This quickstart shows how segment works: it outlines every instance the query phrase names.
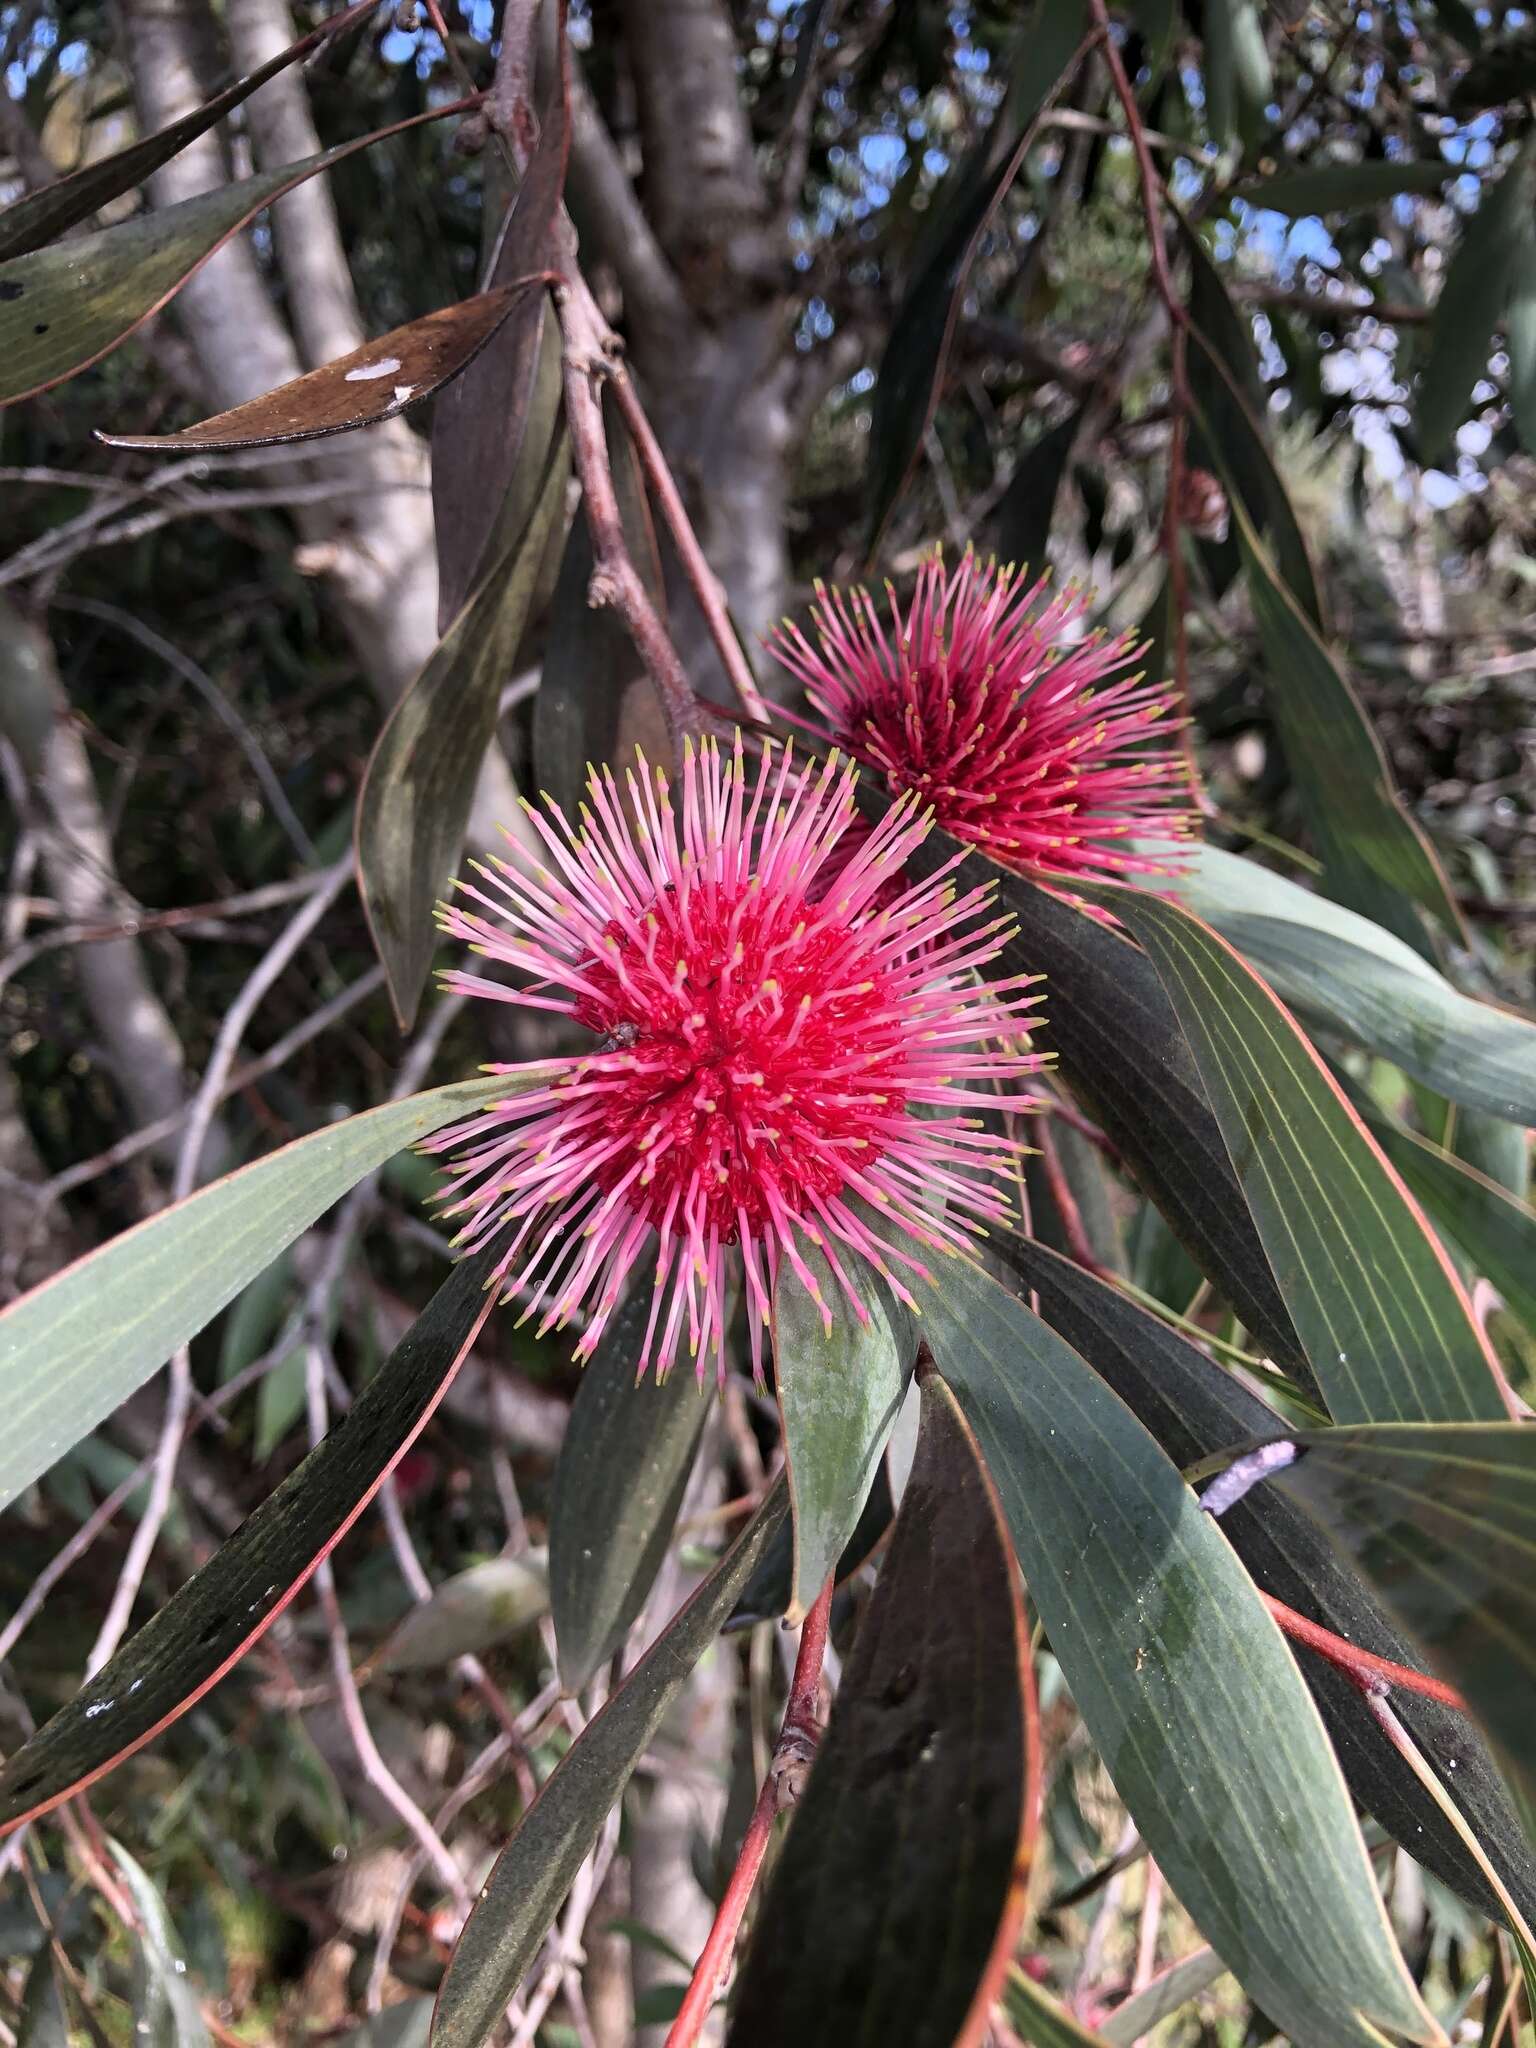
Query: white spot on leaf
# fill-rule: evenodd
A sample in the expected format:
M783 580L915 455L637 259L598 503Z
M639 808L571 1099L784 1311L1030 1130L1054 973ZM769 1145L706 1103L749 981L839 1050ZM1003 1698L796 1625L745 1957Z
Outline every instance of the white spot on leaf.
M345 381L353 382L372 381L398 372L401 367L400 360L392 356L385 358L374 364L360 365L345 373Z

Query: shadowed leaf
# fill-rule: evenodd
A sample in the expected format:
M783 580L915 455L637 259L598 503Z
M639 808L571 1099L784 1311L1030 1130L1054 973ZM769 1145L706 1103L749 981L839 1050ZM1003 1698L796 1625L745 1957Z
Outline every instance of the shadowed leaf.
M868 1312L862 1322L820 1248L807 1244L803 1257L832 1315L830 1328L788 1259L781 1260L773 1295L773 1352L793 1519L794 1562L787 1620L798 1623L809 1610L854 1532L906 1392L912 1361L892 1324L881 1283L861 1259L840 1249L838 1256Z
M1056 499L1082 419L1080 408L1041 435L1022 455L994 514L999 557L1041 573L1047 565L1047 546L1053 522Z
M444 1668L460 1655L480 1653L508 1640L549 1611L548 1576L541 1557L536 1554L492 1558L462 1571L435 1588L430 1598L412 1608L367 1662L370 1673Z
M1307 1506L1360 1566L1434 1665L1467 1698L1512 1766L1527 1801L1536 1798L1536 1732L1530 1710L1536 1676L1536 1430L1524 1423L1487 1426L1456 1425L1358 1427L1298 1436L1307 1453L1277 1480L1283 1493Z
M133 2000L135 2038L153 2048L210 2048L210 2039L166 1903L147 1874L118 1843L108 1844L124 1879L138 1919Z
M1010 1236L999 1243L1009 1265L1037 1299L1040 1312L1128 1406L1176 1465L1186 1469L1232 1444L1273 1436L1281 1426L1272 1410L1196 1347L1117 1291L1032 1241ZM1260 1589L1374 1655L1417 1668L1424 1659L1361 1579L1299 1507L1263 1490L1225 1512L1220 1526ZM1483 1913L1503 1919L1502 1908L1439 1806L1387 1743L1354 1684L1331 1663L1292 1644L1353 1794L1416 1858ZM1394 1703L1447 1792L1456 1800L1523 1913L1536 1911L1536 1859L1488 1749L1461 1714L1432 1699L1400 1691Z
M556 1468L549 1529L551 1599L561 1679L568 1691L578 1693L619 1645L644 1604L668 1549L710 1400L686 1365L673 1370L660 1385L650 1375L637 1383L636 1370L653 1307L651 1288L640 1284L614 1316L582 1376Z
M550 539L563 513L570 450L563 434L543 467L543 483L522 533L496 564L394 709L370 759L357 805L356 850L360 893L402 1030L413 1021L436 945L435 907L449 887L458 863L481 762L493 735L501 693L529 618Z
M1429 332L1429 346L1414 401L1414 421L1426 465L1448 454L1453 435L1467 415L1475 386L1486 374L1494 345L1493 332L1515 283L1531 217L1536 166L1536 141L1528 139L1518 156L1497 182L1482 189L1477 210L1463 227L1452 252Z
M577 516L568 534L551 612L549 634L533 711L534 758L540 787L573 817L584 798L589 764L630 762L637 744L652 763L668 762L672 745L656 696L621 617L611 605L593 606L589 595L594 559L587 519ZM666 614L662 570L645 491L630 438L610 394L605 394L604 413L614 484L626 543L659 611Z
M123 223L0 263L0 405L46 390L99 361L170 300L215 250L275 199L374 143L464 108L457 102L425 112L282 168L205 192L172 206L148 210Z
M422 1430L470 1349L496 1298L486 1289L501 1244L499 1240L454 1268L432 1300L344 1417L283 1483L84 1688L0 1768L0 1830L49 1808L120 1763L187 1711L247 1653L349 1529Z
M538 457L535 477L542 474L542 454L550 438L560 379L560 340L544 294L519 304L493 342L445 392L435 409L432 427L433 512L440 566L439 632L446 632L493 564L521 530L528 516L526 447ZM555 252L551 237L564 186L569 142L567 86L562 74L540 111L540 137L490 260L483 288L506 288L520 278L552 267Z
M1461 168L1439 159L1415 161L1371 160L1283 170L1271 177L1248 180L1235 187L1232 196L1252 205L1299 217L1373 208L1398 194L1436 194Z
M1410 946L1378 924L1244 858L1206 846L1191 849L1169 886L1175 896L1237 948L1301 1017L1381 1054L1445 1097L1522 1125L1536 1124L1536 1021L1460 993Z
M931 1372L924 1380L918 1450L881 1572L845 1668L831 1718L764 1903L736 1997L728 2048L832 2048L887 2039L909 2048L955 2048L980 2040L1017 1936L1038 1818L1039 1760L1032 1671L1012 1549L975 1442L948 1388Z
M1256 2002L1299 2048L1380 2048L1378 2028L1441 2044L1395 1947L1339 1768L1311 1699L1281 1635L1231 1549L1149 1434L1076 1352L981 1270L956 1259L945 1266L941 1286L921 1289L925 1331L939 1369L955 1388L996 1485L1031 1596L1087 1729L1150 1850L1186 1908Z
M525 1816L492 1870L459 1940L440 1989L432 2039L435 2048L476 2048L495 2031L611 1808L620 1796L683 1681L711 1644L787 1509L786 1488L778 1481L733 1546L578 1737Z
M1003 1996L1004 2009L1014 2029L1029 2048L1107 2048L1105 2037L1079 2023L1054 1996L1026 1975L1022 1969L1014 1967L1010 1972Z
M285 385L191 427L163 435L133 436L96 432L95 438L112 447L152 452L164 449L232 450L312 439L377 424L432 395L461 373L496 332L531 284L505 286L461 301L402 326Z
M792 1596L794 1536L790 1522L783 1522L726 1624L728 1631L749 1627L763 1621L782 1619ZM835 1583L841 1585L872 1556L893 1522L894 1508L887 1462L882 1459L853 1533L835 1568Z
M70 2032L52 1952L46 1948L36 1958L28 1972L16 2037L16 2048L70 2048Z
M966 281L987 230L1024 162L1040 115L1077 70L1087 18L1082 0L1045 0L1013 54L1011 73L1014 83L993 124L963 165L951 174L950 189L939 202L892 325L881 360L873 401L868 475L870 552L914 468L938 403Z
M1247 1202L1331 1413L1336 1421L1502 1419L1505 1413L1485 1339L1444 1253L1309 1043L1278 1001L1224 940L1177 906L1134 891L1096 888L1147 949L1183 1023Z
M124 1401L330 1206L390 1156L521 1084L485 1077L416 1095L325 1127L198 1191L64 1269L0 1314L0 1381L6 1389L6 1426L0 1446L0 1508L5 1505Z
M0 261L39 249L146 180L158 168L225 117L267 81L373 11L379 0L358 0L354 6L325 20L320 26L174 123L17 199L0 214Z

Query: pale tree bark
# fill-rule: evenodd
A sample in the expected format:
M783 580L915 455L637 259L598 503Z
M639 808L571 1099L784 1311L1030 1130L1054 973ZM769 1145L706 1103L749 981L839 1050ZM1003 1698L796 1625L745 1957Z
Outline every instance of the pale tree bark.
M308 561L322 567L359 664L383 705L392 706L437 646L437 571L426 446L404 420L397 420L337 440L307 470L357 487L332 503L294 508ZM190 279L175 303L214 405L222 409L246 401L356 346L366 337L326 181L313 178L277 205L276 245L298 343L270 297L248 237L237 237ZM203 101L213 88L202 56L213 40L213 24L203 0L123 0L124 44L144 128L162 127ZM247 103L246 114L259 163L272 168L317 152L319 145L301 72L282 71ZM236 67L248 72L292 42L296 31L285 0L233 0L226 18ZM230 171L219 136L210 132L171 160L150 183L157 205L172 204L229 181ZM498 825L518 819L517 796L503 756L493 747L480 778L468 835L477 846L499 846Z

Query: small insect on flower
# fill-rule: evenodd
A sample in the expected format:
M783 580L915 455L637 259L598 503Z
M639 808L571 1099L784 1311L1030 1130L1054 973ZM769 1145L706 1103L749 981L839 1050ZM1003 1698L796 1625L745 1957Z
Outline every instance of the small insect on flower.
M919 792L944 828L1010 867L1083 877L1168 873L1168 859L1135 847L1131 839L1167 840L1171 856L1194 822L1189 769L1174 741L1175 692L1126 671L1137 653L1129 637L1065 639L1086 606L1083 595L1068 590L1047 598L1046 578L1026 586L1010 568L980 562L969 550L952 574L937 555L923 565L905 614L892 592L890 625L882 622L867 591L818 588L811 619L818 645L788 621L769 638L770 649L803 683L822 724L801 720L882 774L891 790Z
M959 1248L990 1220L1004 1218L1017 1144L984 1128L978 1113L1033 1106L1013 1085L1043 1064L1026 1046L1033 977L979 978L1009 936L1008 919L986 919L988 891L954 892L945 869L893 896L887 886L932 825L915 796L900 799L850 856L832 854L855 812L855 770L836 756L816 770L771 746L749 771L739 735L729 758L711 740L685 753L680 816L665 777L640 761L623 798L611 772L593 773L577 827L554 805L530 814L548 858L543 864L515 844L442 912L443 929L527 977L517 987L453 971L449 989L566 1015L593 1035L590 1051L502 1073L541 1073L534 1086L434 1137L428 1149L452 1154L446 1202L468 1250L511 1227L497 1275L547 1330L586 1315L577 1355L588 1356L653 1238L655 1285L639 1371L672 1367L683 1332L701 1378L709 1360L723 1376L727 1251L739 1246L756 1373L778 1264L787 1258L831 1323L832 1316L799 1241L818 1247L861 1318L867 1314L839 1251L858 1252L906 1299L902 1271L926 1276L923 1251Z

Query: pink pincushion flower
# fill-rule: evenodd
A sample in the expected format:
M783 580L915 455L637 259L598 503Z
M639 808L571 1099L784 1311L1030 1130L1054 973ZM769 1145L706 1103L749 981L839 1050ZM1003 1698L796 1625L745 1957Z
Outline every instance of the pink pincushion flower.
M1131 848L1131 836L1175 843L1187 836L1193 817L1189 771L1181 753L1169 746L1176 693L1125 672L1137 652L1126 635L1109 641L1096 633L1069 645L1063 631L1084 612L1084 597L1068 590L1046 600L1045 578L1030 586L968 552L952 574L937 555L923 566L904 615L892 593L890 626L882 625L867 591L818 588L811 618L818 646L788 621L769 638L776 657L800 679L833 740L882 774L893 791L916 790L949 833L979 846L1003 865L1082 877L1168 872L1167 862Z
M548 854L545 866L518 848L460 891L480 908L444 907L443 927L528 978L517 988L455 971L450 989L562 1013L594 1035L590 1051L523 1069L535 1085L432 1139L430 1150L453 1154L447 1205L466 1219L458 1241L473 1249L510 1225L514 1234L496 1269L548 1329L586 1311L578 1355L589 1356L651 1238L656 1242L652 1308L640 1368L670 1369L685 1325L690 1354L723 1373L726 1250L739 1245L756 1370L778 1262L786 1257L832 1321L797 1239L817 1245L860 1315L866 1314L838 1250L859 1252L904 1296L898 1266L923 1275L917 1249L957 1249L988 1220L1004 1217L1016 1146L981 1127L976 1111L1031 1106L1027 1094L984 1091L1037 1070L1041 1058L1023 1049L1031 978L977 979L1005 942L1008 920L978 922L989 892L955 895L944 870L888 901L885 886L931 827L913 796L897 802L851 856L828 859L854 814L855 770L835 757L816 771L771 747L749 772L739 738L728 760L711 740L685 757L680 818L664 777L640 763L624 801L611 773L593 774L578 831L556 806L530 814Z

